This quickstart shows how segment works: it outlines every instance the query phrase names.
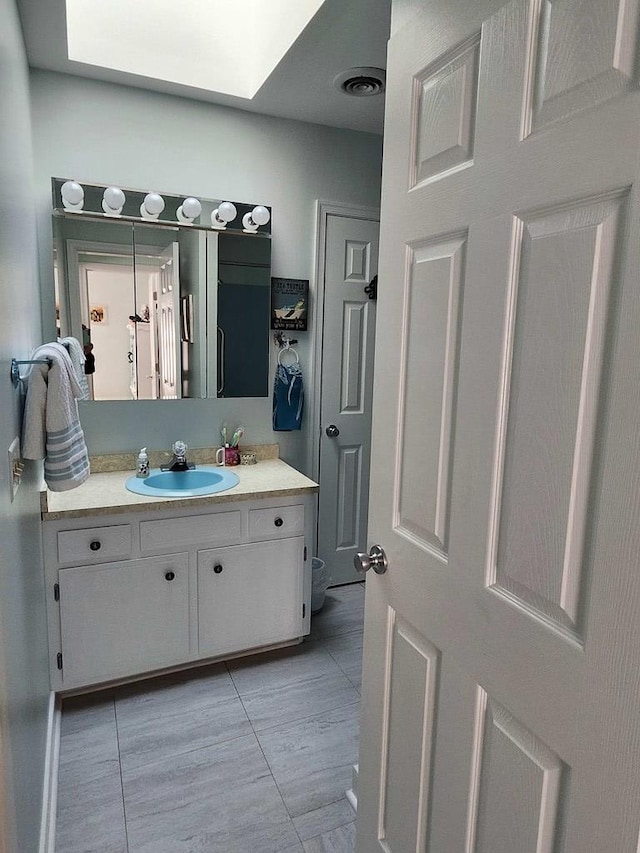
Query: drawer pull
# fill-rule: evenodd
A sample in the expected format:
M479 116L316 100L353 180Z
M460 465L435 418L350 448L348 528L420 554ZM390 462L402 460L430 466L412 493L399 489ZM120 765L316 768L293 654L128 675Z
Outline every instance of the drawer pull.
M172 571L168 571L165 575L165 579L170 582L174 580L175 578L175 573Z
M281 527L283 524L283 520L281 517L277 517L274 521L275 526L277 527Z
M92 541L91 541L89 546L91 550L95 552L100 550L102 546L102 544L100 540L94 540Z
M223 567L221 564L217 564L213 566L213 569L214 573L218 574L222 573L223 569Z

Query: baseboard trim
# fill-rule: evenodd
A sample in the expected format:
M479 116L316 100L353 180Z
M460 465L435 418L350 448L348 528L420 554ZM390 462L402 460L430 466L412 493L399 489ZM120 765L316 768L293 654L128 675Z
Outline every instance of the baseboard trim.
M56 816L57 806L57 790L60 738L61 706L61 699L52 691L49 695L47 733L43 786L42 809L39 848L39 853L54 853L55 845Z

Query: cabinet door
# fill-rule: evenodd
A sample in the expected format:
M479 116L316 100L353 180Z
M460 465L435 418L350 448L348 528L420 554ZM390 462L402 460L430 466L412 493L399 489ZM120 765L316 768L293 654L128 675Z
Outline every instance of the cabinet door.
M59 570L63 683L65 687L94 683L151 670L186 660L189 654L188 589L188 558L186 554L176 554L169 557L156 557Z
M199 655L217 655L279 642L299 637L303 632L302 614L303 594L303 536L276 541L200 551L198 557Z

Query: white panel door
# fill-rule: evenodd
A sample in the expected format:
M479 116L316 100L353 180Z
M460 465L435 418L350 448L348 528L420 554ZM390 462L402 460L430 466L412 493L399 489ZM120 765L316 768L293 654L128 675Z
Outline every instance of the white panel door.
M640 822L640 329L638 172L640 128L637 39L639 0L513 0L507 6L493 0L425 0L414 20L390 41L385 136L369 539L385 548L390 567L367 583L357 853L637 853Z
M333 584L362 580L353 567L353 556L365 547L368 509L369 470L376 303L364 290L377 273L379 225L377 221L329 214L326 229L324 312L321 385L321 425L319 477L318 554L327 564Z
M156 306L156 323L155 334L157 339L159 367L159 395L161 399L173 399L181 397L180 316L179 257L179 243L173 242L161 253Z

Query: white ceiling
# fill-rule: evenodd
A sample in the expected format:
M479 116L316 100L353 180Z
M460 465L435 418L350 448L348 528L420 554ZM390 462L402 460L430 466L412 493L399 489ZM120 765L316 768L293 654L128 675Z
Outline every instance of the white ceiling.
M310 22L252 99L217 92L72 60L68 56L65 0L18 0L29 62L34 67L100 80L104 80L230 106L260 113L296 119L326 125L382 134L384 96L359 98L346 96L333 87L333 78L339 73L355 66L386 67L386 44L389 34L391 0L326 0ZM212 43L212 63L216 58L215 48ZM105 0L82 0L86 4ZM183 49L188 53L190 48L187 42ZM237 56L238 63L242 63L242 56Z

